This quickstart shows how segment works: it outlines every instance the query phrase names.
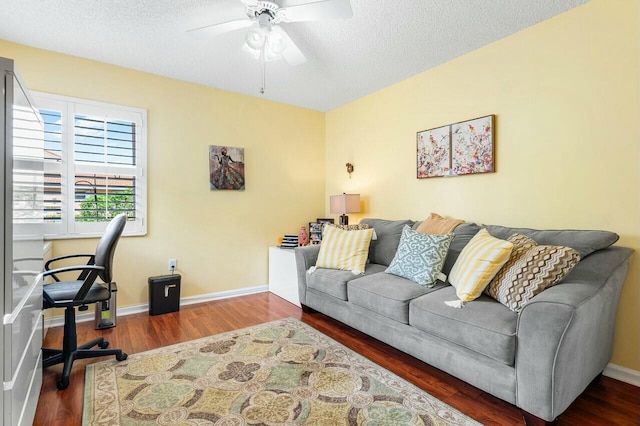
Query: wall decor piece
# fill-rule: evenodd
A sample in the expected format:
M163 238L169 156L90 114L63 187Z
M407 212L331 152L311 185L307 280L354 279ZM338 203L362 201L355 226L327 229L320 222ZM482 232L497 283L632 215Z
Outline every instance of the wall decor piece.
M354 165L351 163L347 162L346 165L346 169L349 176L350 179L352 174L354 170Z
M451 175L457 175L494 172L493 115L488 116L482 117L451 125Z
M424 178L444 176L455 176L480 173L489 173L494 171L494 140L493 136L494 120L494 115L490 115L422 131L417 133L417 178Z
M450 168L451 151L450 134L450 125L424 131L417 133L417 178L423 178L445 176L448 172Z
M244 152L244 148L210 145L209 150L210 186L210 190L245 190Z

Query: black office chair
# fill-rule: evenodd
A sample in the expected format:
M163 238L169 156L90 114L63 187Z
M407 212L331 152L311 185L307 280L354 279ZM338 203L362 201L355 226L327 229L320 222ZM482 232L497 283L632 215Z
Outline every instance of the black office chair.
M63 341L63 349L53 349L43 348L43 366L47 367L64 362L62 377L57 383L57 388L61 390L66 388L69 384L69 379L73 363L77 359L114 355L119 362L127 359L127 354L118 349L106 349L110 344L101 337L81 345L77 343L75 309L77 305L80 311L88 310L88 304L109 300L111 296L112 270L113 258L116 246L125 226L127 218L125 214L120 214L109 223L104 234L98 243L95 254L83 254L69 255L57 257L46 262L44 276L51 276L56 282L43 285L43 308L65 308L65 317ZM55 262L76 257L84 257L89 259L86 264L78 266L67 266L54 269L50 269L50 265ZM57 274L80 271L79 275L74 281L61 281ZM97 345L101 349L90 349ZM99 277L103 283L95 281Z

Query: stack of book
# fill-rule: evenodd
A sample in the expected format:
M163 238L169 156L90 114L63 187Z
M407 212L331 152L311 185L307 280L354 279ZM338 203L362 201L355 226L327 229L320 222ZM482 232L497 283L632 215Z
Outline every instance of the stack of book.
M280 246L282 248L294 248L298 246L298 236L296 235L289 234L285 234L283 238L283 240Z

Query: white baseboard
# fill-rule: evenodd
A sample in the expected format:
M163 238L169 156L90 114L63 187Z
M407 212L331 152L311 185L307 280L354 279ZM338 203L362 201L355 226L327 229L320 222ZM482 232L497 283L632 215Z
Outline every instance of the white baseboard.
M185 297L180 299L180 306L184 306L229 298L234 297L264 292L268 292L268 285L260 286L212 293L202 295ZM148 303L117 308L117 317L146 312L149 310ZM64 316L58 316L45 319L45 328L60 326L64 325ZM76 315L76 323L94 321L95 317L94 311Z
M610 363L604 370L603 375L638 387L640 387L640 371L638 371L627 368Z

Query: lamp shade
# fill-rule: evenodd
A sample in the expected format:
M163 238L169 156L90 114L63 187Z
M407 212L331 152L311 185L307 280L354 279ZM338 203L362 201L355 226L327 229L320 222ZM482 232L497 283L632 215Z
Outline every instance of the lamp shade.
M340 195L334 195L330 196L330 213L333 214L360 213L360 194L342 194Z

